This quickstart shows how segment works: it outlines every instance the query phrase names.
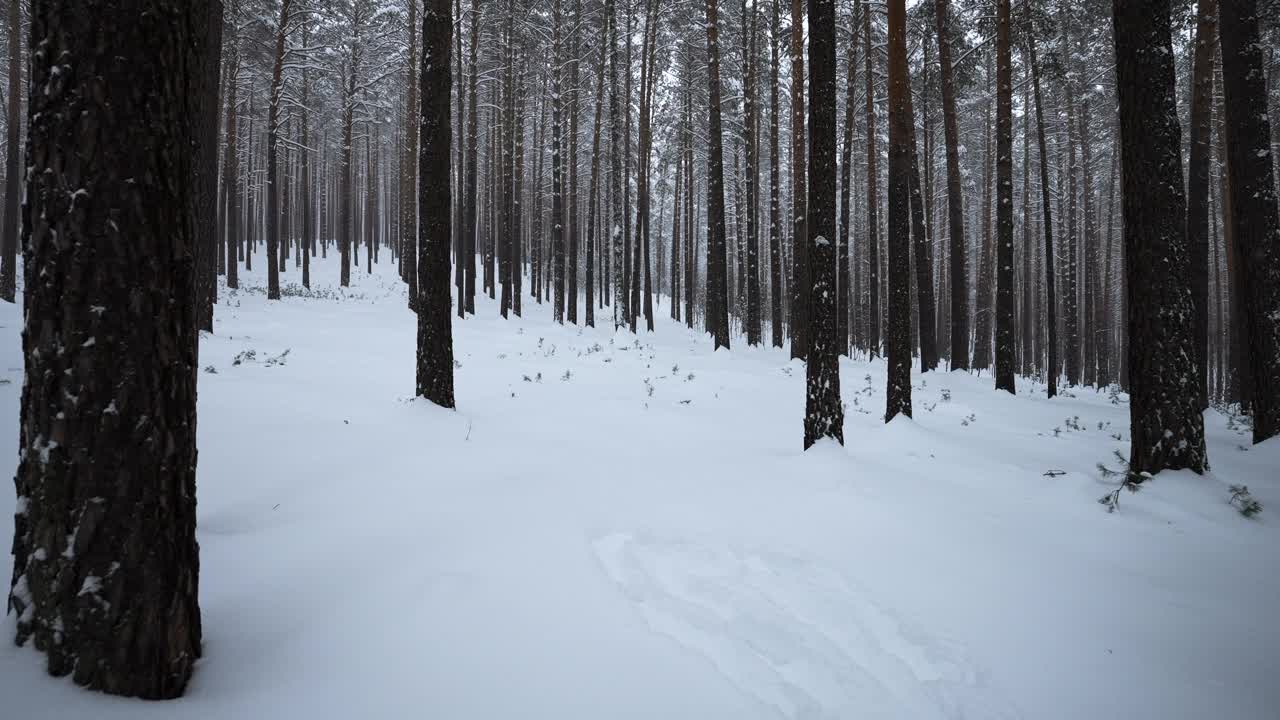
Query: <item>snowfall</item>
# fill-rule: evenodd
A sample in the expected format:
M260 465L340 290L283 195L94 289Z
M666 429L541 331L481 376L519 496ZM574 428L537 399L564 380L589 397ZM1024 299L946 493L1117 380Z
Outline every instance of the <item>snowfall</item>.
M802 453L804 366L779 348L750 348L737 336L732 351L713 352L709 336L669 320L664 298L655 333L614 332L607 307L597 329L554 324L549 306L524 299L524 317L500 318L495 302L480 296L475 317L454 321L457 410L414 399L415 322L391 263L353 272L352 287L338 288L336 260L316 260L312 291L303 293L293 266L284 275L285 300L267 302L262 273L248 273L238 291L220 290L214 333L201 338L199 386L199 530L204 651L185 698L160 704L105 696L46 675L37 650L13 646L14 617L0 618L0 706L5 717L30 719L343 718L729 719L768 718L1277 718L1280 702L1280 439L1252 447L1243 421L1213 409L1205 415L1212 472L1162 472L1110 511L1097 501L1119 483L1098 470L1128 451L1128 407L1124 394L1076 387L1050 401L1043 386L1020 377L1017 397L995 391L989 373L913 374L914 418L884 423L884 361L841 360L846 445L827 442ZM21 308L0 302L0 473L12 476L22 375ZM1233 485L1246 484L1265 510L1246 519L1229 502ZM0 515L9 523L15 496L0 491ZM11 556L0 552L0 578L10 578Z

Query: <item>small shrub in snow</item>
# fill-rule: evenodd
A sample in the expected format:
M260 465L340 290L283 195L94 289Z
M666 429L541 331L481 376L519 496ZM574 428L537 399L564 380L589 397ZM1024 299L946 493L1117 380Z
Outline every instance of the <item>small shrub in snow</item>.
M1262 511L1262 504L1251 495L1247 486L1243 485L1232 485L1228 488L1232 493L1229 503L1239 511L1244 517L1249 518L1254 516Z
M1116 450L1115 455L1117 461L1126 469L1122 471L1109 468L1102 463L1098 463L1097 468L1102 477L1107 478L1122 476L1123 480L1117 488L1098 499L1098 502L1106 507L1108 513L1113 513L1118 507L1121 490L1128 490L1135 493L1140 489L1141 484L1153 476L1148 472L1134 473L1129 470L1129 462Z
M940 392L941 402L948 403L951 401L951 392L948 388L943 388Z
M567 369L561 378L562 381L567 381L571 380L572 376L571 370Z

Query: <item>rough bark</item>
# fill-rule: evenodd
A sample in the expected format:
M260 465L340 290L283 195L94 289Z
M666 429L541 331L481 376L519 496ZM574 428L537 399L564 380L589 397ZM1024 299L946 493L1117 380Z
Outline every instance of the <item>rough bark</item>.
M22 149L19 142L21 123L20 119L22 90L21 79L21 61L20 0L11 0L7 3L8 59L8 87L6 129L6 156L3 212L0 216L3 225L0 229L0 300L14 302L16 298L16 260L18 249L19 217L19 184L22 180L19 171Z
M31 83L47 91L30 94L28 163L41 171L29 173L23 235L28 282L25 286L24 386L22 395L13 578L8 608L17 614L18 644L31 639L47 656L49 672L110 693L159 699L181 696L201 649L195 502L197 340L195 254L199 238L199 189L194 182L203 127L197 120L216 82L221 3L144 1L131 13L105 2L36 0L32 5Z
M1244 326L1247 338L1254 442L1259 443L1280 433L1280 226L1270 144L1271 129L1267 113L1267 96L1256 0L1233 0L1220 5L1220 26L1230 180L1232 225L1239 262Z
M716 0L706 0L709 100L708 181L709 189L707 260L707 329L714 337L714 349L730 348L728 303L724 185L720 60L718 41L718 12Z
M1124 228L1128 290L1131 437L1130 476L1136 481L1165 469L1204 470L1206 461L1203 422L1196 395L1188 380L1195 375L1190 258L1186 241L1179 126L1176 108L1169 0L1114 0L1113 15L1120 117Z
M997 63L996 176L997 191L996 204L996 301L995 374L996 388L1015 394L1016 339L1014 309L1013 195L1012 180L1012 77L1010 39L1010 0L997 0Z
M809 321L809 349L806 367L806 403L804 448L808 449L818 440L830 437L843 445L843 410L840 393L839 356L841 349L837 330L836 225L836 114L837 96L835 18L834 0L808 0L810 27L809 45L810 91L809 122L809 161L808 236L803 241L809 248L813 286L810 294Z
M969 317L964 222L955 93L953 79L948 16L949 0L936 0L936 16L942 91L947 174L948 224L950 239L949 253L950 319L950 366L952 370L969 368Z
M888 261L888 317L886 337L887 377L885 421L889 422L899 414L912 417L911 395L910 238L910 184L909 180L911 119L906 98L911 92L907 66L905 0L888 0L888 88L889 110L888 224L887 231Z
M420 182L418 192L420 213L417 261L418 265L419 295L417 320L416 394L442 407L454 408L454 363L451 324L450 271L451 217L450 211L451 179L449 170L451 159L451 84L452 19L449 0L425 0L422 15L422 52L419 76L421 119L418 162Z
M1059 368L1057 360L1057 339L1055 273L1052 208L1048 166L1049 161L1046 146L1045 125L1034 29L1029 3L1024 3L1023 8L1026 14L1027 30L1026 35L1026 49L1031 72L1039 157L1042 212L1041 222L1044 235L1044 254L1042 258L1042 265L1045 277L1045 295L1046 319L1044 326L1047 330L1047 362L1046 369L1048 398L1056 397Z
M811 288L810 277L809 246L804 240L809 235L806 228L807 214L806 161L803 38L805 0L791 0L791 19L790 42L791 72L790 102L791 110L791 181L792 255L791 302L792 358L806 358L808 352L810 323L807 316L809 310Z

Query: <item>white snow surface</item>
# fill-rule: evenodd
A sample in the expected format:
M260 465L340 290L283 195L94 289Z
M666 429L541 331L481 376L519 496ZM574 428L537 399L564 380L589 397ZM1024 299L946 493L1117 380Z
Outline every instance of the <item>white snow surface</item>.
M220 291L214 334L202 338L199 383L199 529L204 652L185 698L161 704L107 697L46 676L37 650L13 647L14 617L0 619L0 703L5 717L58 719L241 718L734 718L1275 718L1280 706L1280 439L1253 448L1245 431L1216 410L1205 414L1212 473L1162 472L1110 514L1096 501L1116 485L1095 470L1128 450L1126 399L1078 387L1053 400L1021 377L1016 398L994 390L990 375L913 371L914 418L883 424L885 363L841 360L846 446L828 441L802 453L803 365L779 349L745 347L712 353L710 338L669 321L664 298L653 335L554 325L549 307L524 299L524 318L500 319L495 302L480 296L475 317L455 322L457 411L413 399L415 325L392 264L352 271L353 287L339 290L335 257L312 265L318 297L266 302L262 273L245 273L240 292ZM20 308L0 304L0 413L0 471L16 468L21 373ZM1229 505L1228 484L1245 483L1266 509L1248 520ZM18 511L13 492L0 492L0 518ZM0 578L10 579L11 556L0 552ZM300 277L291 265L282 279L287 291Z

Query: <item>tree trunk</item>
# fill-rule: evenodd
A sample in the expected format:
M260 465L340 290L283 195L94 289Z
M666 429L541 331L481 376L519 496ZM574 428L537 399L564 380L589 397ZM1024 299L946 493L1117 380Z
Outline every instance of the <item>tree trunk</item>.
M850 11L850 38L846 52L846 95L840 175L840 206L838 242L837 276L838 292L837 331L840 340L841 353L850 354L850 306L851 290L850 253L853 234L850 227L852 196L851 191L854 129L856 113L855 93L856 83L857 12L856 7Z
M1191 271L1185 231L1186 206L1183 192L1180 149L1180 129L1176 112L1169 0L1115 0L1113 7L1115 45L1120 116L1124 228L1129 299L1131 452L1128 475L1136 483L1164 469L1204 470L1206 462L1203 420L1195 390L1185 384L1195 373Z
M791 0L791 25L790 42L791 64L791 156L792 248L791 311L792 337L791 358L803 358L808 356L810 322L808 317L811 290L807 218L806 160L803 40L804 26L804 0Z
M1052 208L1049 178L1042 97L1037 58L1034 28L1029 4L1024 3L1028 30L1026 37L1028 60L1031 72L1036 120L1042 202L1042 219L1045 251L1042 260L1045 277L1045 304L1047 318L1043 326L1047 328L1047 363L1046 367L1047 385L1047 397L1052 398L1056 396L1058 375L1055 276Z
M418 213L417 205L418 193L417 174L420 125L420 101L418 95L418 0L410 0L408 11L408 43L406 104L406 154L409 160L401 170L402 194L404 201L401 211L401 235L400 242L405 279L408 289L408 306L411 311L416 311L419 298L417 273ZM464 287L459 287L459 297L462 298ZM459 256L459 269L463 259ZM464 307L460 301L459 308Z
M1010 0L997 0L997 118L996 123L997 149L996 153L997 199L996 222L997 226L995 372L996 388L1015 394L1016 339L1014 309L1013 199L1012 180L1012 79L1010 37Z
M454 363L450 306L451 180L449 170L451 159L451 84L452 19L449 0L425 0L422 21L423 52L420 60L419 81L421 110L418 202L421 213L417 255L419 286L417 323L416 394L442 407L454 408Z
M22 180L19 171L22 150L20 143L22 85L21 80L22 57L21 50L20 5L23 0L9 0L8 5L7 29L8 33L8 88L6 128L6 154L4 200L3 212L0 216L4 227L0 227L0 299L13 303L16 298L16 259L18 250L19 216L19 184Z
M479 32L479 6L472 6L470 22L468 97L466 108L468 112L467 129L465 206L463 216L463 237L465 274L465 309L461 298L459 304L459 317L475 313L476 277L476 259L478 220L478 82L479 68L478 64ZM419 209L419 224L421 220L421 209ZM415 142L421 142L420 134Z
M1233 0L1220 5L1220 26L1230 180L1232 227L1239 261L1243 317L1247 337L1254 443L1261 442L1280 433L1280 227L1270 144L1271 130L1267 114L1267 98L1256 0Z
M880 286L879 262L878 180L876 138L877 134L874 97L873 50L871 40L871 12L868 3L864 0L863 27L865 78L865 90L867 149L867 249L868 271L867 277L868 303L867 309L868 325L867 346L871 357L879 356L881 347L879 290Z
M840 346L837 328L836 227L836 112L837 98L835 18L834 0L808 0L810 27L809 43L810 89L809 126L809 161L808 236L802 242L809 247L813 286L810 296L809 321L809 349L806 367L806 404L804 446L806 450L819 440L830 437L843 445L843 410L840 393L839 362Z
M953 79L948 16L948 0L936 0L936 16L941 76L946 154L950 244L949 250L950 262L950 366L952 370L969 368L969 332L968 293L963 207L961 191L961 171L959 159L955 93Z
M29 173L23 226L26 268L24 354L13 578L8 608L17 614L17 643L31 639L47 656L48 672L109 693L159 699L181 696L201 651L195 494L196 454L197 292L196 261L203 201L195 178L207 140L201 112L216 118L221 2L145 2L130 13L101 2L38 0L32 4L32 31L31 83L48 91L30 94L29 163L46 171ZM82 188L68 202L66 187ZM78 72L59 72L70 61ZM189 73L175 81L176 67Z
M714 349L730 346L729 329L726 246L722 126L721 115L721 81L717 23L717 0L707 0L706 9L708 61L709 105L708 177L709 189L707 258L707 329L714 337Z
M912 120L907 99L911 91L907 65L905 0L888 0L888 89L889 111L888 224L887 232L889 293L888 298L889 310L886 336L887 378L885 421L889 422L899 414L912 417L911 393L910 252L910 140Z
M238 134L239 114L237 101L240 64L238 36L233 35L229 49L226 109L226 127L225 152L223 166L223 189L225 221L226 278L227 288L238 289L238 254L241 243L242 220L239 158L238 147Z

